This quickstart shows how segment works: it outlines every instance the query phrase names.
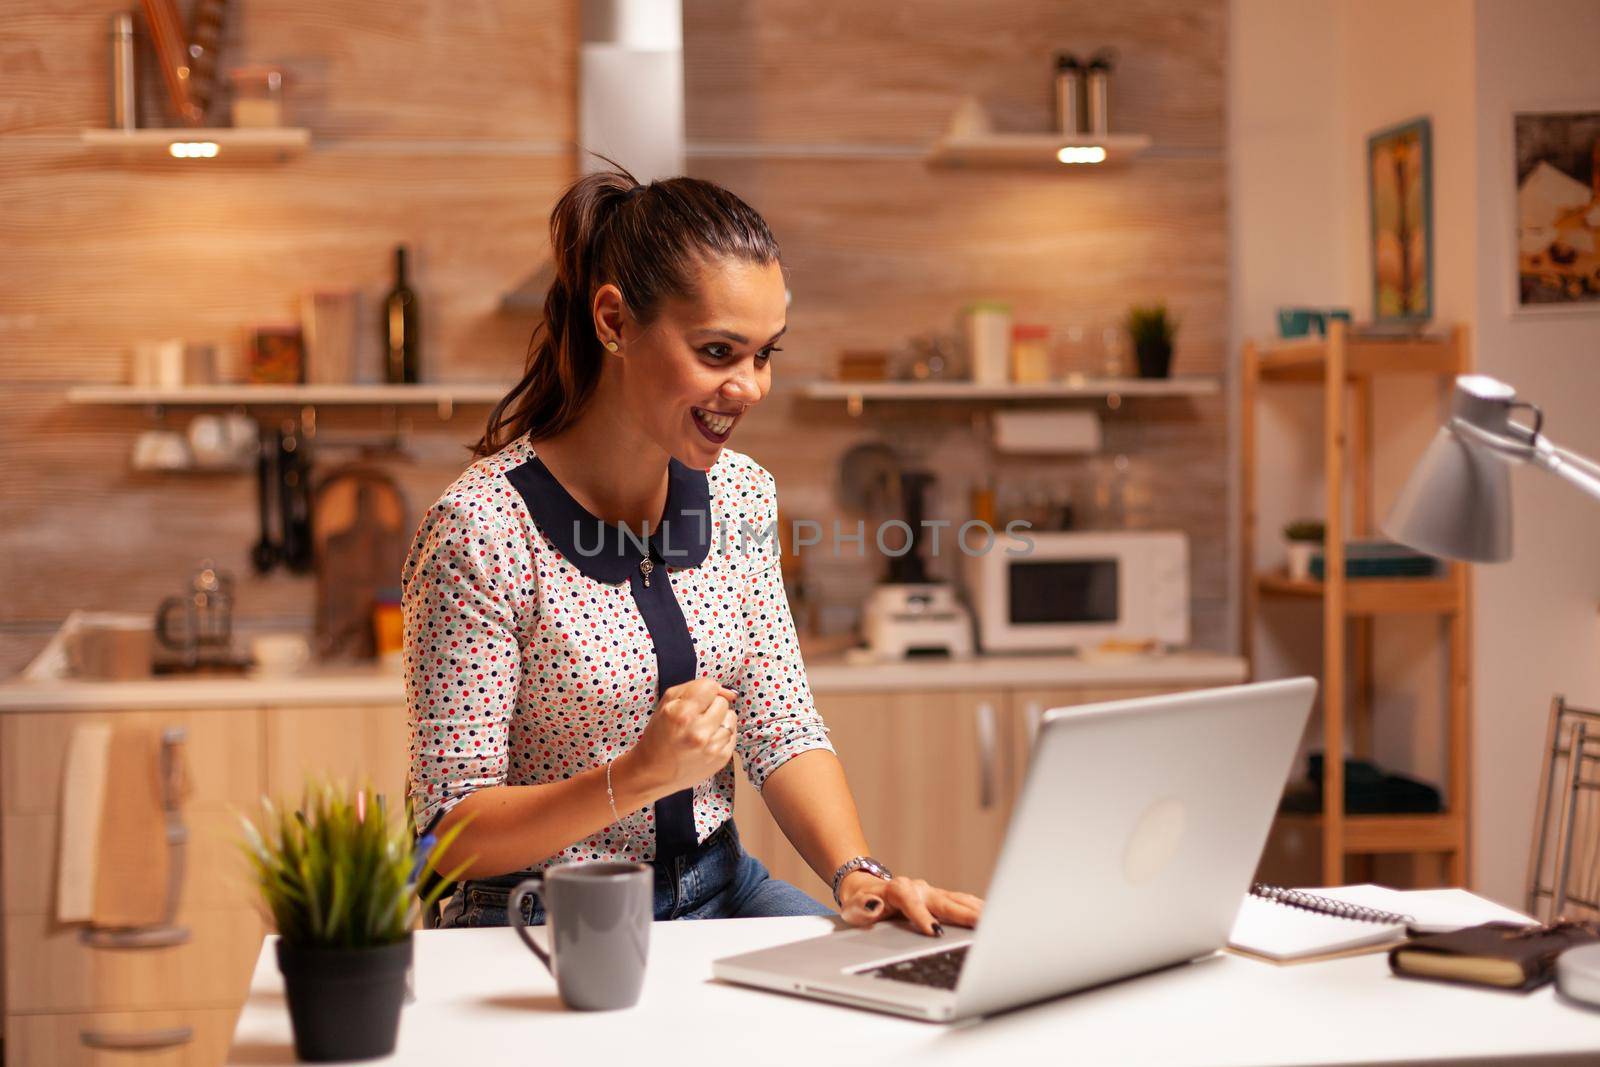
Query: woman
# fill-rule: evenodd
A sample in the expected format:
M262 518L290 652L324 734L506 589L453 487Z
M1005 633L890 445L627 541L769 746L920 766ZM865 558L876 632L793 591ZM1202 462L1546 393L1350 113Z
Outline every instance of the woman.
M708 182L679 177L640 186L623 172L580 178L561 198L550 217L555 273L524 378L495 408L471 466L426 514L403 570L412 793L419 826L439 833L464 822L440 869L472 860L442 912L444 926L504 925L507 890L534 870L575 860L623 859L654 865L656 919L831 913L742 851L732 819L735 752L787 837L833 893L844 919L860 926L899 914L924 934L942 935L942 924L975 925L983 902L890 872L870 857L849 788L813 705L778 570L774 479L750 459L724 447L743 416L769 392L776 343L785 330L786 293L777 245L763 219L732 193ZM536 901L525 918L544 921Z

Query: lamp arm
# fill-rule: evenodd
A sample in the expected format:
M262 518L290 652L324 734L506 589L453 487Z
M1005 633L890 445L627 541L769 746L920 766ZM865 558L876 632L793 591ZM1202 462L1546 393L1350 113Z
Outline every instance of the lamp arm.
M1595 499L1600 499L1600 468L1591 461L1540 437L1535 440L1531 463L1571 483Z
M1562 446L1552 446L1558 455L1564 460L1584 470L1590 474L1600 478L1600 464Z

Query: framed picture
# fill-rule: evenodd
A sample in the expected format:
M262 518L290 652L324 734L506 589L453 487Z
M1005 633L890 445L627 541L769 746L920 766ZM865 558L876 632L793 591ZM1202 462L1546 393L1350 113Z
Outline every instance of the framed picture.
M1431 124L1425 116L1375 133L1368 137L1367 150L1374 322L1423 323L1433 316L1433 226L1431 192Z
M1600 110L1550 112L1517 112L1513 117L1517 220L1515 311L1577 310L1600 310L1600 180Z

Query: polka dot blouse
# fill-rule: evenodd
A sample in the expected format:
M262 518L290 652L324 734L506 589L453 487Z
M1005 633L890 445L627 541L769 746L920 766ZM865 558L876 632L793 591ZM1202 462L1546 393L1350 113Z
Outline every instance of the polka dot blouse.
M777 562L775 481L745 455L725 449L708 472L671 464L667 512L651 537L599 523L554 480L525 436L468 468L426 513L404 565L405 674L410 732L410 788L419 827L427 828L463 797L485 786L553 783L604 764L636 743L655 704L659 686L710 675L737 693L737 755L758 790L772 771L799 752L831 747L809 690ZM624 813L621 821L527 869L580 859L651 860L705 839L733 814L734 778L731 765L668 802Z

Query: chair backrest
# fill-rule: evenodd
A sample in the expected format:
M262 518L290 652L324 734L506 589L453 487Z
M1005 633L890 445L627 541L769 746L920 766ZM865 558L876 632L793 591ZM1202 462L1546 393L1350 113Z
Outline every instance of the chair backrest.
M1600 711L1573 707L1558 693L1552 700L1542 766L1528 876L1527 911L1546 923L1561 917L1600 919Z

